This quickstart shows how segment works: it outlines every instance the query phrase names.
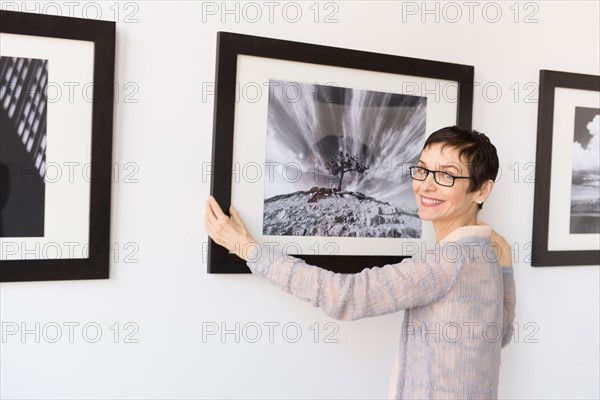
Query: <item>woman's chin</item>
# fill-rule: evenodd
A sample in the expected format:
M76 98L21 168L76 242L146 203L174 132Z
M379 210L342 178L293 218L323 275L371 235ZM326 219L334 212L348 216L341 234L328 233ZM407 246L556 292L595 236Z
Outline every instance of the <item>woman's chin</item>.
M421 210L419 210L418 215L421 220L426 221L432 221L433 219L433 217L428 213Z

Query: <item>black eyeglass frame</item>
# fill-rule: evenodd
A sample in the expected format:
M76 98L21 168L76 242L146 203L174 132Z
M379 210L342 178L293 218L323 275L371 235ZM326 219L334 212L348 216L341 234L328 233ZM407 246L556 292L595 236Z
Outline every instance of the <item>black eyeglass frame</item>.
M413 180L421 181L425 181L429 175L429 173L433 173L434 181L438 184L445 187L452 187L455 183L456 179L470 179L473 177L467 176L455 176L449 173L444 171L435 170L430 170L426 168L419 166L410 166L409 169L409 174ZM452 183L449 185L440 182L437 178L437 173L442 173L448 176L453 178ZM419 179L414 176L412 172L416 169L421 169L427 172L423 179Z

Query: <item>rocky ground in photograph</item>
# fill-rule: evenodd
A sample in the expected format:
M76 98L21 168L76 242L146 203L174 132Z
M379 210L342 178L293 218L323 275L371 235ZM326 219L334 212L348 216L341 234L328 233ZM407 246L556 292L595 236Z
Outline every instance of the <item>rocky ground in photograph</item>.
M421 237L421 224L414 204L394 206L386 202L378 201L359 192L339 191L332 189L314 187L310 190L275 196L266 200L264 204L264 215L263 234L270 235L314 236L339 237L379 237L412 238Z
M586 199L582 200L576 199L572 199L571 204L571 214L600 214L600 199Z

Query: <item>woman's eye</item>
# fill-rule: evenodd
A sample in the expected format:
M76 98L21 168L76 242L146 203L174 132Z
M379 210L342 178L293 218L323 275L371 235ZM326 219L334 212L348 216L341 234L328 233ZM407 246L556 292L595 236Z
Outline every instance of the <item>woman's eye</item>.
M449 182L453 181L454 177L451 175L447 173L442 173L442 179L443 179L448 182Z

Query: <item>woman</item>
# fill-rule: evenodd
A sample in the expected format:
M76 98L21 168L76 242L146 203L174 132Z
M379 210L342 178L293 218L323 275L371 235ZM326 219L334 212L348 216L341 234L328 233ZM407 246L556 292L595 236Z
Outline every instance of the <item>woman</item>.
M212 197L208 200L206 210L206 227L211 238L246 260L252 272L265 277L286 291L322 308L325 313L336 319L351 320L405 310L400 344L390 385L390 396L396 398L497 398L501 348L510 342L516 301L510 249L505 240L484 223L478 221L477 214L492 190L499 166L496 149L484 134L449 126L431 134L426 141L417 165L410 168L412 187L418 206L420 219L432 221L436 238L436 250L424 250L397 264L366 269L356 274L338 274L307 264L293 257L271 254L252 239L236 211L231 209L231 217L226 216Z

